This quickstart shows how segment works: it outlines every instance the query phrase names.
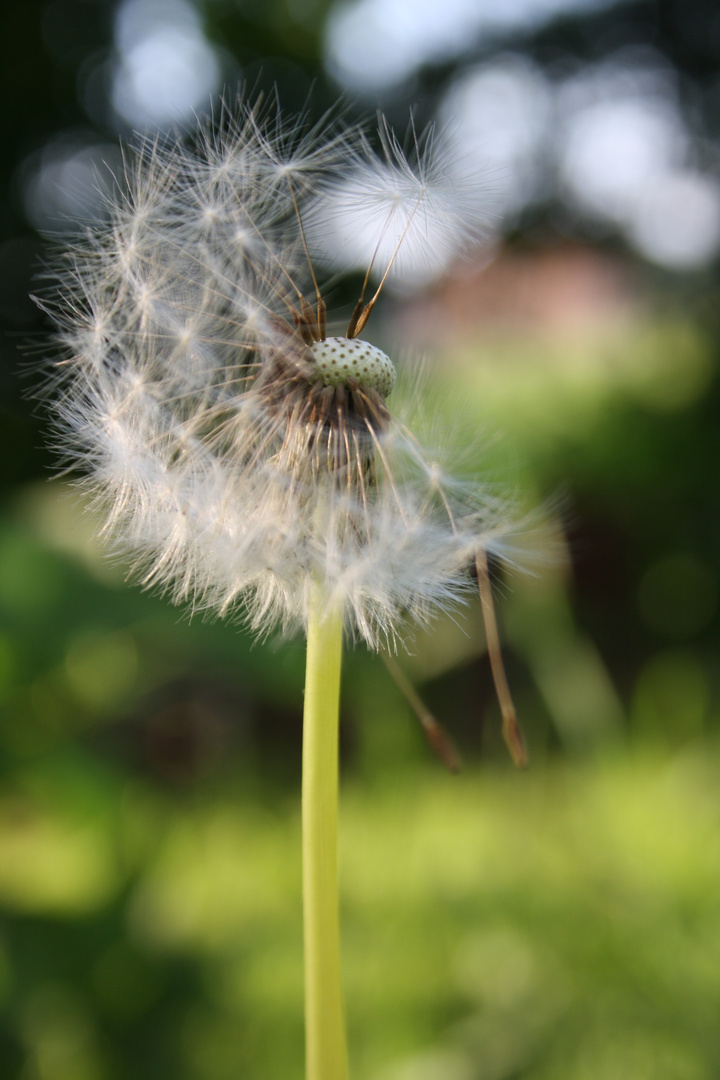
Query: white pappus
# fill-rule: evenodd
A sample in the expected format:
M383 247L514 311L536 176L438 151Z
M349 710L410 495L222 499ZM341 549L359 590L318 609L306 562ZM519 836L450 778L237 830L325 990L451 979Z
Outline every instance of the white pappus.
M189 142L139 142L109 201L107 222L92 228L56 264L53 296L41 302L56 323L60 352L53 374L57 442L70 468L79 466L92 499L105 513L104 533L127 554L144 584L169 590L173 601L224 613L240 612L255 630L306 628L311 588L321 582L328 605L341 606L347 630L374 648L396 641L409 621L424 622L480 585L490 645L494 629L486 559L506 557L517 525L504 500L478 483L454 478L433 449L424 447L386 404L396 377L388 356L360 338L384 281L401 266L403 252L420 250L440 266L478 235L481 219L476 181L451 179L433 139L415 140L408 156L382 121L379 154L371 150L361 130L283 124L276 109L240 103ZM326 305L316 275L323 228L336 235L343 220L368 247L367 278L345 332L327 329ZM524 756L497 649L493 665L510 749L521 764ZM377 268L380 285L368 300L369 281Z

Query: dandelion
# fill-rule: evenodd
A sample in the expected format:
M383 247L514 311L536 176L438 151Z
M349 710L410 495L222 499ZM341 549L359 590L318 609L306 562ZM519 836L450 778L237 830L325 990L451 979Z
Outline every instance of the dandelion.
M256 632L303 630L307 636L303 769L303 815L307 1068L308 1080L342 1080L346 1072L340 981L336 886L337 726L343 632L376 649L394 649L409 624L423 624L479 587L506 739L517 764L526 759L500 657L487 560L511 558L514 525L505 502L474 481L454 477L437 450L426 448L388 405L397 376L388 355L361 337L384 283L411 253L440 268L478 234L478 183L451 177L432 138L413 138L409 155L382 122L380 154L370 148L361 130L284 125L276 110L242 104L188 144L141 141L116 187L106 224L89 231L59 263L54 297L43 303L57 324L61 355L53 370L58 441L69 467L80 467L91 502L104 513L103 534L130 559L139 580L198 610L241 615ZM367 250L365 283L344 332L329 330L325 297L318 282L319 248L327 236ZM396 669L396 677L441 754L450 755L439 728Z

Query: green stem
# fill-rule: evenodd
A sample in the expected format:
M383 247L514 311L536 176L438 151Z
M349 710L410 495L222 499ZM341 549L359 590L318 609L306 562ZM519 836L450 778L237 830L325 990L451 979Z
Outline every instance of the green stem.
M341 988L337 862L338 766L338 731L342 636L342 613L325 610L321 589L316 585L312 600L308 628L305 696L303 728L302 803L306 1045L306 1080L347 1080L347 1061Z

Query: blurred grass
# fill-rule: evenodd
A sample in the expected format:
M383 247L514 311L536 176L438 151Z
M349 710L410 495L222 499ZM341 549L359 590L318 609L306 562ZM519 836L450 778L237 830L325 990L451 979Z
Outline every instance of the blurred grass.
M509 670L533 759L529 774L512 773L501 744L477 605L416 638L405 666L460 745L467 771L451 779L436 766L381 663L361 650L348 653L344 671L341 835L344 953L353 1076L363 1080L705 1080L720 1076L720 876L717 607L720 522L715 446L717 385L712 341L698 325L668 317L609 328L592 337L512 338L458 348L430 379L433 400L452 414L464 445L482 428L506 432L466 464L502 485L509 475L520 491L551 496L563 484L574 576L562 560L498 584ZM92 523L60 484L39 484L16 492L0 519L0 1071L11 1080L291 1080L302 1075L302 981L299 824L300 712L304 658L302 642L256 645L239 628L193 619L128 585L92 539Z
M720 810L716 789L719 750L697 744L674 756L646 752L608 757L597 765L557 763L529 774L472 769L457 779L420 767L369 784L350 778L342 802L342 894L346 980L354 1075L372 1080L529 1077L711 1079L720 1068L717 1016L720 1005ZM16 1039L32 1064L22 1075L69 1077L140 1076L286 1078L302 1075L299 819L296 805L286 799L265 808L244 795L241 771L234 791L213 792L185 803L83 761L84 806L77 798L77 760L31 769L21 790L2 802L0 894L6 914L2 953L2 997L9 1004L5 1039ZM137 1033L152 1029L152 1056L145 1060ZM41 953L64 934L77 950Z

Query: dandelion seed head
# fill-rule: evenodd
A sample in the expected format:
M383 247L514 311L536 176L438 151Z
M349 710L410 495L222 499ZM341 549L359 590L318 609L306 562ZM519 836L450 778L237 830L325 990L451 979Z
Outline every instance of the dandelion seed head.
M94 227L57 261L55 295L42 302L56 322L59 356L53 368L57 444L67 465L78 469L92 505L103 514L102 532L142 582L197 610L242 616L258 633L306 627L310 593L320 582L329 603L343 608L347 629L373 647L399 639L410 621L426 623L440 610L461 602L474 586L472 566L480 551L510 562L519 527L512 506L471 477L456 477L440 446L427 447L386 403L395 386L395 364L363 334L377 297L367 283L401 267L406 250L425 252L424 260L442 265L483 229L477 191L449 179L438 143L415 137L408 155L383 122L377 154L359 129L285 122L274 105L238 104L186 144L142 140L130 151L108 205L108 222ZM367 280L344 335L327 331L325 302L316 270L323 232L332 232L341 214L368 237Z

